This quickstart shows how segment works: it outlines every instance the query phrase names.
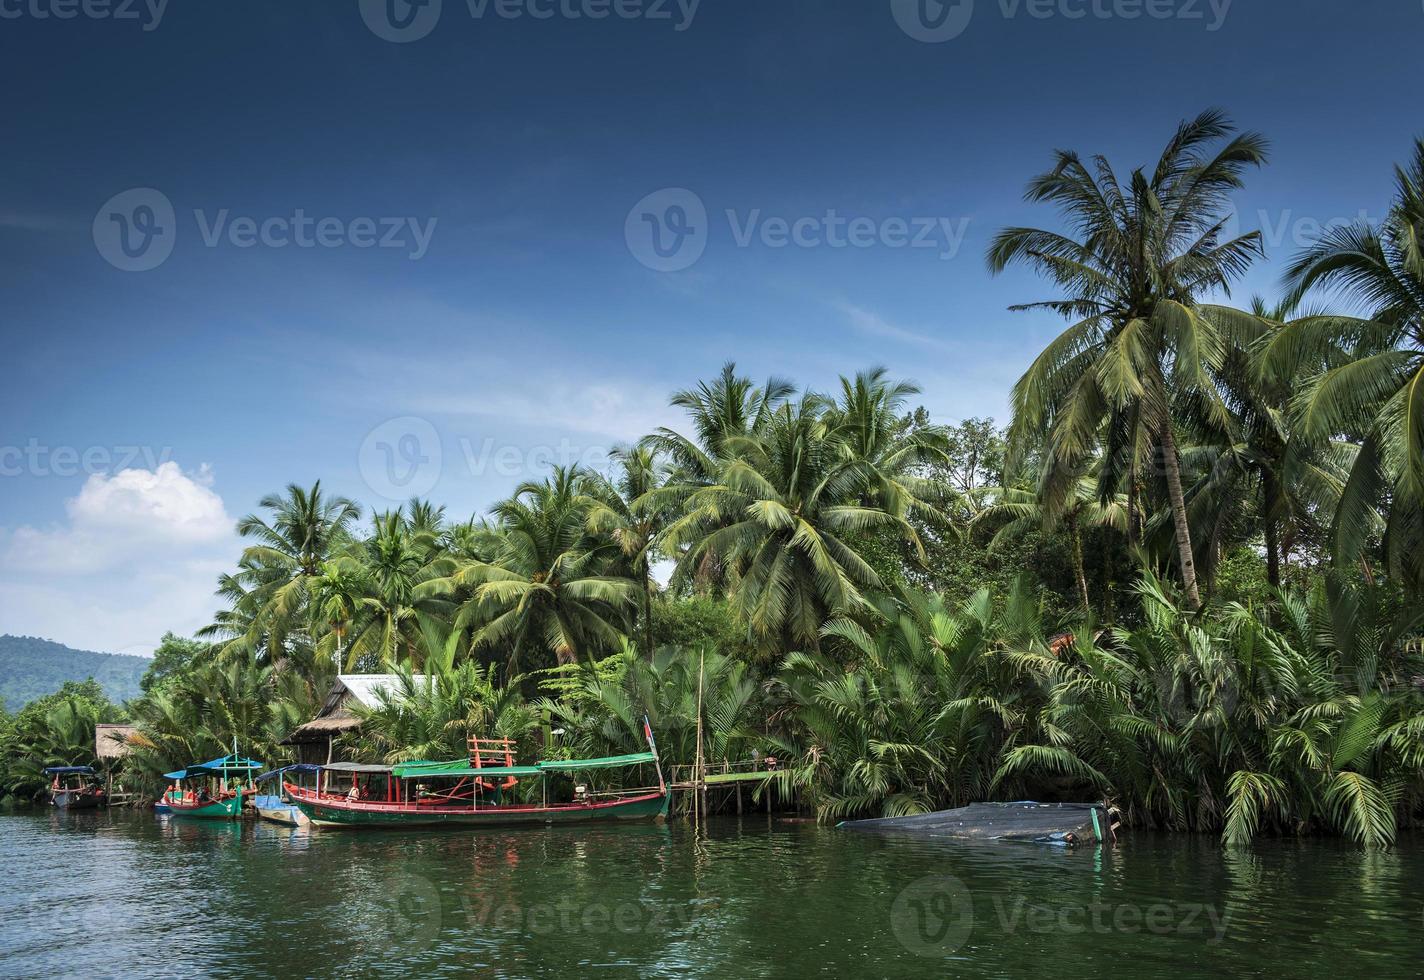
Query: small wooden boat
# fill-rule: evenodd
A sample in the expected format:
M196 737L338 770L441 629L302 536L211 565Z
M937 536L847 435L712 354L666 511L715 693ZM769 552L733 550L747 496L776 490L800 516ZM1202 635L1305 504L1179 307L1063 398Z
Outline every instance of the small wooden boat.
M45 768L43 772L52 779L49 789L51 803L55 808L72 810L98 808L106 803L106 793L94 769L89 766L62 766Z
M664 779L651 730L644 724L650 751L622 756L577 760L550 760L531 765L514 765L512 741L471 738L469 758L450 762L416 762L392 766L340 763L320 767L316 787L310 790L288 782L284 792L315 825L341 827L409 827L537 825L620 820L651 820L666 817L671 793ZM549 777L563 774L581 777L605 770L651 765L656 772L657 786L596 792L581 784L574 786L570 800L550 801ZM539 780L539 799L530 801L531 793L516 793L521 780Z
M256 794L252 776L263 768L261 763L240 757L235 754L163 775L171 784L159 802L173 816L221 819L233 819L241 817L245 799Z
M319 772L320 766L305 764L296 764L267 772L257 777L255 783L259 786L274 779L280 779L277 793L256 794L252 799L253 806L260 818L272 822L289 826L308 826L310 822L305 814L287 798L283 786L286 778L300 778L301 774Z

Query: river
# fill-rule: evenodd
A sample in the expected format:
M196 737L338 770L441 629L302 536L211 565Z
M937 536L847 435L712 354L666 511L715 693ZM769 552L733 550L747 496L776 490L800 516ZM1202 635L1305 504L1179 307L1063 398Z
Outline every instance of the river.
M1210 838L1132 834L1116 847L1068 850L1030 845L979 845L868 836L763 817L714 821L701 841L684 825L357 832L176 819L126 811L75 813L35 810L0 815L0 976L125 975L138 971L221 976L714 976L727 977L882 976L1181 977L1209 974L1284 977L1417 976L1424 947L1424 847L1413 840L1385 853L1366 853L1337 841L1265 842L1249 853L1225 852Z

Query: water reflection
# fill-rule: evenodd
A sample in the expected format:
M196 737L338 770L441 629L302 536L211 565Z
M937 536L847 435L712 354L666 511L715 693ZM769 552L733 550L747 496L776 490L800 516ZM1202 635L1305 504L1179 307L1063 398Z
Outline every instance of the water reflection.
M68 973L77 962L112 965L116 971L150 968L223 975L281 970L316 975L444 973L526 976L610 968L646 976L724 973L729 976L846 975L1068 975L1105 970L1104 950L1136 976L1179 976L1206 970L1291 975L1327 970L1407 973L1418 950L1424 854L1412 841L1381 855L1321 841L1268 843L1249 853L1226 852L1207 839L1137 835L1115 848L1065 849L879 838L757 818L715 822L700 842L681 824L361 833L123 813L40 811L0 817L0 846L11 883L0 892L0 975Z

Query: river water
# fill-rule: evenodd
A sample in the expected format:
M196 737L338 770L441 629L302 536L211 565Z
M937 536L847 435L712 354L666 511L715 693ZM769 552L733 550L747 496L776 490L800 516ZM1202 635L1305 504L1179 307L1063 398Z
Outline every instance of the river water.
M1424 846L1409 840L1390 852L1369 854L1336 842L1267 842L1249 853L1224 852L1209 838L1137 834L1113 848L1063 849L880 838L761 817L713 821L704 840L684 825L411 831L293 830L263 823L201 822L125 811L76 813L35 810L0 816L0 976L167 974L229 976L717 976L728 977L883 976L1180 977L1209 974L1286 977L1416 976L1424 969Z

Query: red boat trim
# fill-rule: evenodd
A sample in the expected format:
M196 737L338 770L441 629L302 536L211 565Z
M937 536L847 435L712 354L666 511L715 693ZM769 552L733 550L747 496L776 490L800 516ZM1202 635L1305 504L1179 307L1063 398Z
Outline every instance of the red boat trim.
M590 803L553 804L545 806L517 805L460 806L350 801L343 796L323 795L285 782L283 787L294 800L334 810L342 810L355 813L423 814L535 814L556 812L591 811L660 799L665 795L664 791L651 790L643 794Z

